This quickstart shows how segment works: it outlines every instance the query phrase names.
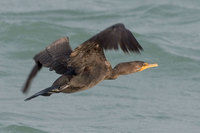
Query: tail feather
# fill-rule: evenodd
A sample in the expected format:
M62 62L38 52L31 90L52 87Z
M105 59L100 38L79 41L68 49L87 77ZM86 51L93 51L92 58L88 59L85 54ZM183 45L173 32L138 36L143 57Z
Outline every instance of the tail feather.
M60 87L56 86L52 86L54 87L50 87L38 92L31 96L25 99L24 101L27 101L32 99L36 97L41 95L44 96L49 96L53 93L59 93L59 91L55 92L57 91L53 91L56 89L56 90Z

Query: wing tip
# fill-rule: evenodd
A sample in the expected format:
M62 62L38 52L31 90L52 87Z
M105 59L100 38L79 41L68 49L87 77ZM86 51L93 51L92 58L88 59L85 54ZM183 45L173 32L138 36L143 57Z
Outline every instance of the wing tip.
M118 50L119 48L120 47L124 53L135 52L135 53L139 53L144 50L143 49L141 45L138 42L134 36L129 29L126 29L124 24L120 22L113 25L112 25L104 30L100 32L83 43L83 44L95 42L101 45L101 47L105 50L112 50L110 49Z
M21 90L23 94L27 94L28 90L28 87L24 86Z

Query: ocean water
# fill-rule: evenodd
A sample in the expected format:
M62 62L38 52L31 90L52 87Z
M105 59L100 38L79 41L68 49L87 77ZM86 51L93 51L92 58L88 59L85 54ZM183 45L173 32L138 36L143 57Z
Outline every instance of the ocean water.
M125 1L119 0L78 0L74 1L66 0L46 0L40 1L14 0L1 0L0 3L0 133L199 133L200 129L200 55L200 0L126 0ZM57 39L64 36L69 36L71 46L74 48L93 35L107 27L118 22L124 23L128 29L130 29L145 50L140 55L134 54L127 55L120 51L106 51L106 56L113 66L119 62L137 60L141 60L152 63L158 63L159 67L150 69L130 75L120 77L116 80L112 81L105 81L88 90L71 94L56 94L49 97L40 97L24 103L24 99L36 92L50 86L55 79L59 76L53 72L49 72L48 69L43 69L34 80L28 95L22 95L21 89L34 63L32 57L41 50Z

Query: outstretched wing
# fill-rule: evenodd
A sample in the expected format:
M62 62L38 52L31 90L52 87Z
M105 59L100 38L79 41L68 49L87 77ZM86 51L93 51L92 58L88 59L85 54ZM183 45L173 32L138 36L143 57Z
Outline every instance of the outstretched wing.
M35 56L34 58L35 62L38 62L42 64L42 66L51 68L50 69L50 70L54 70L59 74L64 74L66 72L67 66L67 62L72 51L72 50L69 44L69 40L68 37L64 37L57 40L47 47L47 48L36 55Z
M104 49L118 49L118 45L126 53L130 51L131 52L136 52L140 53L140 50L144 50L143 49L133 35L129 30L125 28L125 27L122 23L118 23L118 24L113 25L104 30L92 37L83 44L94 42L98 44Z
M67 68L67 62L72 51L72 50L69 44L69 40L68 37L62 37L54 42L50 45L44 50L40 52L36 55L35 55L34 59L36 64L35 65L30 73L22 90L24 93L27 92L28 89L30 85L32 80L36 75L40 69L44 66L44 67L48 67L51 70L55 70L57 74L62 74L66 73L68 69Z

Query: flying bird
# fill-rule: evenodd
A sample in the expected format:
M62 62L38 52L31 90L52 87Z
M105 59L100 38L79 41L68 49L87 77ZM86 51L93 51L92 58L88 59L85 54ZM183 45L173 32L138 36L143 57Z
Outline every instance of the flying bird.
M111 26L100 32L81 44L76 49L72 50L69 44L69 37L63 37L57 40L40 52L34 56L35 64L26 81L22 91L26 93L33 79L42 67L48 67L50 71L54 70L56 73L61 75L51 86L43 90L36 93L25 100L26 101L41 95L44 96L49 96L54 93L71 93L87 89L92 87L104 80L112 80L117 78L121 75L125 75L145 70L145 69L158 66L158 64L150 64L146 62L140 61L123 62L118 64L113 68L109 62L106 58L104 54L104 50L113 49L117 50L119 47L126 53L132 52L139 53L144 49L141 46L130 31L125 28L124 24L120 23Z

